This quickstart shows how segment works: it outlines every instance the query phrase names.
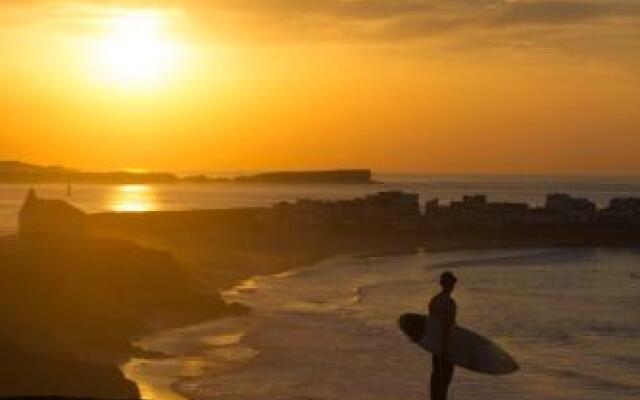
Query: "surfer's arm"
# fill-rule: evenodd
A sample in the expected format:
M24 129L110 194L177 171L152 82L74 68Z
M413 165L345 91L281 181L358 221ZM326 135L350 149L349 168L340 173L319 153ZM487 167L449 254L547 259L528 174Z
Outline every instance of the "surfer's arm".
M449 355L449 345L450 341L451 325L448 323L443 323L442 326L442 355L441 355L444 360L447 360Z
M449 357L449 347L451 336L452 328L455 323L456 315L456 305L454 301L452 301L449 307L447 314L447 318L443 321L442 326L442 339L443 337L442 346L442 355L445 360Z

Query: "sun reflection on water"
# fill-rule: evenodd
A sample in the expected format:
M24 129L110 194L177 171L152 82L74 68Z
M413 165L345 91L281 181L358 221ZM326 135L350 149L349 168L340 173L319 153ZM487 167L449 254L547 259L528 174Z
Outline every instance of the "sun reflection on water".
M109 204L109 209L118 212L144 212L156 210L157 206L154 191L149 185L122 185L115 188L111 196Z

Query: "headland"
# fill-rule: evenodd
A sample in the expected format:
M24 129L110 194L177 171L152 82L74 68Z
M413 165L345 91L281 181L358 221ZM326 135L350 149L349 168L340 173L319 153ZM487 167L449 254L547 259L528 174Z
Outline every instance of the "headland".
M210 176L201 174L180 176L174 173L164 172L120 171L94 172L84 171L58 166L42 166L16 161L0 161L0 183L58 183L81 184L166 184L189 183L199 184L216 183L269 183L292 184L367 184L376 183L372 178L372 172L367 169L342 169L318 171L293 171L269 172L231 177Z

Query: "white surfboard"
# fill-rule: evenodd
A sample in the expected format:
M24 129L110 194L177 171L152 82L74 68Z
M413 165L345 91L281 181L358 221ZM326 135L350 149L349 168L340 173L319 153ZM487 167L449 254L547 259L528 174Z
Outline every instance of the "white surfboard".
M454 326L451 333L451 340L449 344L449 357L454 364L476 372L494 375L499 375L512 373L518 370L518 364L507 352L494 343L478 334L458 326ZM398 321L400 328L407 337L423 349L433 354L442 354L441 326L438 320L425 315L408 313L400 316Z

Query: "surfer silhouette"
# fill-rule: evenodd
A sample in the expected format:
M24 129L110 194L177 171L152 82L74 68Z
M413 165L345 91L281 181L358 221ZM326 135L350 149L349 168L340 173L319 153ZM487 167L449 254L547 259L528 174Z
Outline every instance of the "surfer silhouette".
M449 357L448 350L451 331L456 319L456 304L451 295L454 289L457 279L452 272L446 271L441 274L440 279L441 291L431 299L428 306L429 316L440 321L442 328L442 348L443 350L441 354L433 354L432 363L432 370L430 382L430 394L431 400L447 400L448 389L452 379L454 370L454 366Z

